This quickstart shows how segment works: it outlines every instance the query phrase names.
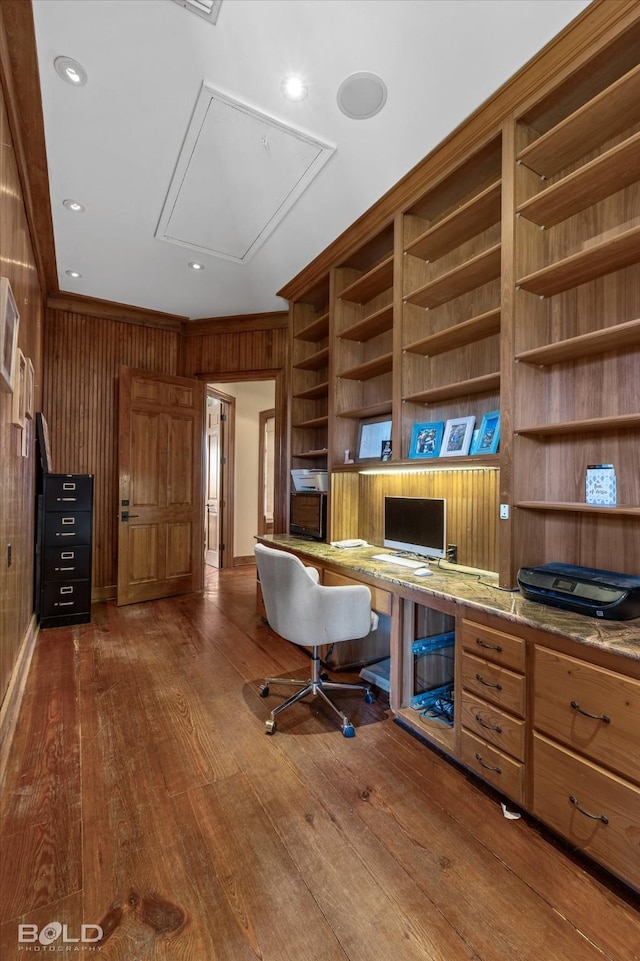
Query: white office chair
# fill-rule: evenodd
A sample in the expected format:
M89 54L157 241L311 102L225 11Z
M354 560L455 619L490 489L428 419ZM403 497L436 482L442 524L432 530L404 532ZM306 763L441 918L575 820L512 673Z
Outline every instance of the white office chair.
M276 715L309 694L320 696L341 718L343 736L352 738L356 732L348 718L326 695L325 690L363 690L366 703L372 703L374 697L369 685L330 681L320 670L319 646L365 637L378 626L378 616L371 609L371 597L369 589L363 585L326 587L319 584L318 573L314 568L305 567L299 559L292 554L257 543L255 552L258 574L269 625L277 634L298 645L312 648L312 676L307 681L267 677L260 689L260 695L267 698L271 684L294 685L300 689L287 700L273 709L266 723L266 734L276 733Z

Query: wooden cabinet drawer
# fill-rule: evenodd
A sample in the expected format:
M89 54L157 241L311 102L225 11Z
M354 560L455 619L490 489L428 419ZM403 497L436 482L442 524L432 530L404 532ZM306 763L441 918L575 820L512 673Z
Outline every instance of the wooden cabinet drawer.
M463 730L461 745L461 759L464 765L476 773L519 804L524 804L524 780L525 766L497 749L468 731Z
M525 668L526 647L524 639L505 633L500 630L483 625L467 619L462 620L462 648L483 658L524 674Z
M640 784L640 752L637 747L640 730L640 682L575 658L536 646L535 651L535 695L534 724L535 728L566 744L574 750Z
M525 753L525 721L511 716L498 708L474 696L466 691L462 691L462 723L463 727L515 758L524 761Z
M363 585L368 587L371 593L373 609L380 613L387 614L391 614L391 594L387 591L368 585ZM357 580L329 570L325 569L324 573L323 584L326 586L350 586L357 585L362 586L363 582Z
M634 886L640 889L640 789L535 732L533 757L534 769L534 796L533 813L575 845Z
M481 697L521 717L525 717L526 707L526 682L524 676L474 656L464 650L462 662L462 680L464 689Z

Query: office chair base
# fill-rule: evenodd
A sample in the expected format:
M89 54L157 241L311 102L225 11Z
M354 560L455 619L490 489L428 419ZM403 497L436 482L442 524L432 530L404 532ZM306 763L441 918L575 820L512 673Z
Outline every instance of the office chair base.
M347 717L330 699L325 693L325 689L332 690L360 690L364 692L364 701L369 704L375 700L371 687L367 684L325 681L325 675L320 674L320 659L315 648L312 657L312 677L306 682L297 679L272 677L266 678L259 690L260 697L265 698L270 694L270 684L280 684L297 687L300 689L284 702L273 709L265 725L265 732L271 735L277 731L276 715L308 695L318 696L322 698L340 718L343 737L355 737L355 729Z

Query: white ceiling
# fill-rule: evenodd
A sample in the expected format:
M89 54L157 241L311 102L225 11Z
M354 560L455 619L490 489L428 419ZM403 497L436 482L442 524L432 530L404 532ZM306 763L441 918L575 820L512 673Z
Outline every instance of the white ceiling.
M280 310L287 306L275 293L361 215L589 4L587 0L223 0L215 26L169 0L33 0L59 284L60 290L195 318ZM269 222L269 180L290 185L296 162L283 150L273 177L258 163L248 162L247 140L230 129L224 135L226 163L218 165L211 130L201 142L196 170L181 217L181 243L169 243L156 236L175 173L181 174L189 128L203 84L267 117L277 131L287 127L308 139L336 149L254 251L240 262L185 246L204 236L235 245L234 226L249 221L249 232L262 228L255 217L257 199L265 190L264 221ZM389 89L386 104L377 116L364 120L348 119L337 107L336 94L343 79L360 70L380 75ZM52 62L62 54L82 63L89 83L77 89L59 79ZM308 80L309 96L298 104L287 101L281 93L281 77L294 71ZM61 205L64 199L78 200L87 210L73 215ZM197 273L186 266L195 259L206 267ZM73 281L64 271L81 271L83 278ZM189 237L189 210L193 210L193 237Z

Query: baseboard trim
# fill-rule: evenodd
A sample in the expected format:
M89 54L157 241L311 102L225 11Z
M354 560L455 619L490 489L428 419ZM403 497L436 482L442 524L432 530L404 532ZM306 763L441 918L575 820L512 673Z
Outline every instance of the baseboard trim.
M246 556L238 556L234 557L233 562L234 569L236 567L255 565L255 555L248 555Z
M116 585L109 585L111 586L99 587L93 587L91 599L92 603L97 603L115 599L117 595L117 589Z
M35 613L33 613L29 625L22 641L7 690L0 709L0 791L3 790L10 751L23 698L35 645L39 630Z

